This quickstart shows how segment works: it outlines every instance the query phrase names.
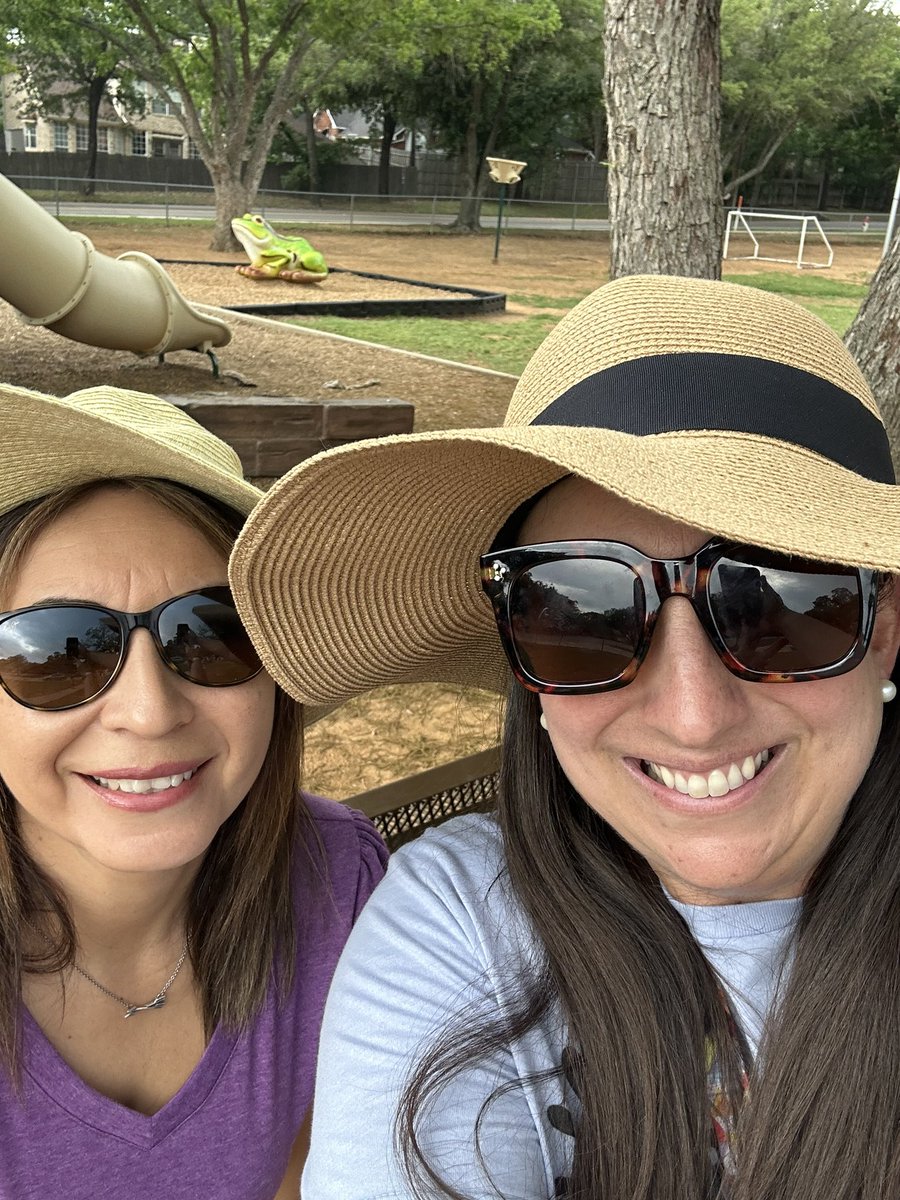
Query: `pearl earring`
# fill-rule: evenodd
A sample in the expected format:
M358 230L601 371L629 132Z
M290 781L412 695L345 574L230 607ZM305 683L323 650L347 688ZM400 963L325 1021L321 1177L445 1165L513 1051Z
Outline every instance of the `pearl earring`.
M547 724L546 718L543 711L540 716L539 722L542 729L546 731L548 727Z
M884 680L881 684L881 695L883 703L889 703L897 696L897 686L890 680Z

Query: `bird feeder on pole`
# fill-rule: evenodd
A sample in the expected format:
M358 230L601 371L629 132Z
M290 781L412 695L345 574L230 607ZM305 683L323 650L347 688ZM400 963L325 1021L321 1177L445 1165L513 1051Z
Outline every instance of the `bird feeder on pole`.
M497 225L493 258L494 263L498 260L503 213L507 186L518 182L527 163L519 161L493 157L488 157L484 160L488 163L490 178L500 185Z

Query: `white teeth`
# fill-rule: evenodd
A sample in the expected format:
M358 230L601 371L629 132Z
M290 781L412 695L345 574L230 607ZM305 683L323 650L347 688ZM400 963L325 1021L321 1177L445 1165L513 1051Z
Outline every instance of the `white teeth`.
M148 779L108 779L103 777L91 776L97 783L110 790L136 794L147 794L151 792L159 792L178 786L183 782L191 778L196 771L191 770L187 772Z
M752 756L748 756L739 763L735 761L714 769L707 774L691 773L686 775L660 764L645 760L643 765L646 774L655 781L663 784L668 788L698 799L723 796L754 778L758 771L770 761L771 751L767 749Z
M744 782L744 778L739 767L736 763L731 763L728 770L727 779L730 791L741 786Z
M710 796L719 797L727 794L730 789L726 775L721 769L716 769L708 775L708 791Z

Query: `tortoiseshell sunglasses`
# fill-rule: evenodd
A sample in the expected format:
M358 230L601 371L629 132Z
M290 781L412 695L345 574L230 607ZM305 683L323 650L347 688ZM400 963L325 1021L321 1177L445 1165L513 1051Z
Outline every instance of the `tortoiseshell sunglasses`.
M869 645L875 616L879 573L870 570L803 559L716 538L684 559L652 559L627 544L601 541L567 541L517 547L486 554L480 558L482 585L492 603L501 641L517 680L532 692L587 695L621 688L633 680L648 650L661 605L674 594L687 597L719 658L730 672L742 679L763 682L791 682L827 678L848 672L861 662Z

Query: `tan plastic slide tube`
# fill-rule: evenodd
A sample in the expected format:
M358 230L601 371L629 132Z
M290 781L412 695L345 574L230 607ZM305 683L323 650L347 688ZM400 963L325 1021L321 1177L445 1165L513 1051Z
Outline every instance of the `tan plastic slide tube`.
M138 252L127 252L115 259L96 251L88 238L65 227L5 177L0 174L0 296L16 308L27 324L42 325L67 338L112 350L128 350L140 355L159 355L171 350L188 349L204 352L231 341L231 332L225 321L199 313L184 299L167 273L151 256Z

